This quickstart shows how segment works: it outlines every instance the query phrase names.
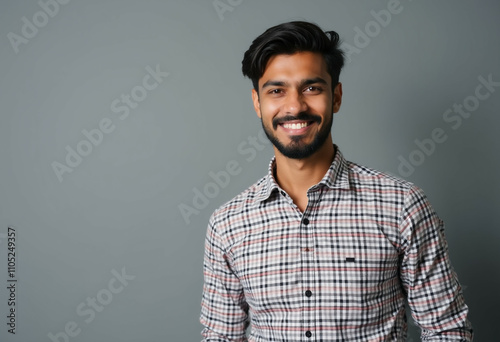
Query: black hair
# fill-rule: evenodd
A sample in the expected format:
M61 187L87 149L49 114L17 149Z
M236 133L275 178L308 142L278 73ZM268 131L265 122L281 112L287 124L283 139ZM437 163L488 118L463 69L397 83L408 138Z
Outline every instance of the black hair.
M294 21L281 24L268 29L254 40L249 48L245 53L242 62L242 69L243 75L251 79L254 88L258 93L258 81L263 75L268 62L271 57L281 54L290 54L308 51L322 54L327 66L327 70L331 77L333 89L338 83L340 72L344 64L344 54L340 47L340 39L338 34L334 31L323 32L321 28L315 24L302 21Z

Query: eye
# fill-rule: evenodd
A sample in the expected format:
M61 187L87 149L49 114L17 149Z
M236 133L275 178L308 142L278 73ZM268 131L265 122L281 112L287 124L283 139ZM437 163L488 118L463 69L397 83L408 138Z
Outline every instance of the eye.
M283 90L278 88L276 89L271 89L268 93L268 94L275 95L279 95L283 93Z
M309 86L305 88L304 91L305 92L313 94L319 94L324 90L320 87L316 86Z

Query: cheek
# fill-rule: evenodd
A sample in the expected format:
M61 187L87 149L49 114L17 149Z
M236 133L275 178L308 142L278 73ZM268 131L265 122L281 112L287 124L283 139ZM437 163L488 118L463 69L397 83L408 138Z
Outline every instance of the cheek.
M269 117L273 117L280 112L280 104L275 102L269 101L261 101L260 106L260 110L263 117L264 118Z
M314 113L324 116L328 116L332 114L333 110L333 105L332 101L321 101L317 101L311 102L309 106L309 110Z

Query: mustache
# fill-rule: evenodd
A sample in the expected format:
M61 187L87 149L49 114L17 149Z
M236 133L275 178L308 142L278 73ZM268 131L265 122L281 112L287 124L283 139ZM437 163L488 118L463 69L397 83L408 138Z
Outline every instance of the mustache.
M274 130L275 129L277 129L277 126L286 122L297 120L304 121L311 121L319 123L321 122L321 117L316 115L305 112L302 112L295 116L289 115L288 115L278 118L274 118L272 122Z

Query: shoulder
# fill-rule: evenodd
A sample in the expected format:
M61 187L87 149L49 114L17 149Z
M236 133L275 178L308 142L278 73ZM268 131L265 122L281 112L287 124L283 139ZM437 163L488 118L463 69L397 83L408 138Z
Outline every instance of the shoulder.
M388 172L384 172L352 162L347 161L345 163L348 175L350 188L357 198L369 201L383 202L390 205L396 210L402 211L406 208L414 206L418 202L430 207L428 200L424 192L420 187L409 181L401 178Z
M413 183L398 177L388 172L379 171L372 168L355 163L350 161L346 161L347 172L349 173L349 184L355 188L370 188L370 187L382 189L396 189L405 193L412 191L412 189L418 189L418 187Z
M348 167L350 184L352 189L361 194L368 193L371 198L378 199L385 202L389 202L401 211L401 215L420 214L424 215L435 216L435 212L422 188L409 181L400 178L387 172L383 172L348 161L347 163Z
M223 234L225 229L231 225L235 226L235 223L241 221L243 216L256 208L258 208L260 203L260 199L267 190L267 186L268 176L265 176L237 195L222 205L213 212L210 218L210 223L213 227L217 226L217 230L219 234Z

